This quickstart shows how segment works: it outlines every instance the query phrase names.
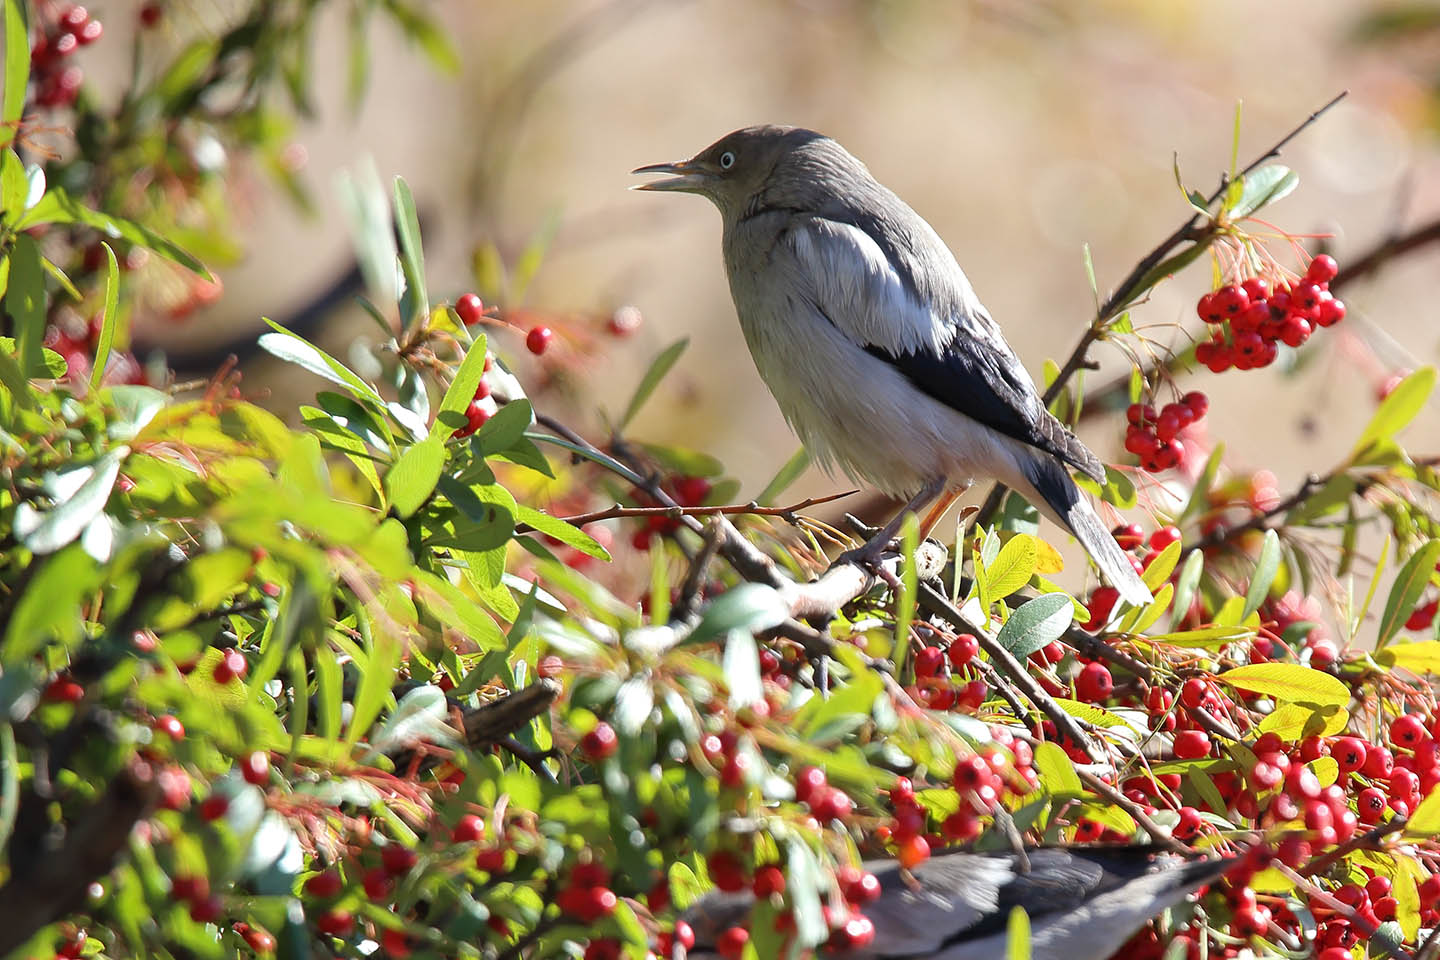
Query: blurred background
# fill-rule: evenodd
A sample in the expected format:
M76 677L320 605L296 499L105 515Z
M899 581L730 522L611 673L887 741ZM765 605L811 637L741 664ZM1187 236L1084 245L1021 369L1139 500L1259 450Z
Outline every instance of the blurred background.
M755 495L797 447L755 372L739 336L720 260L718 215L700 197L627 193L636 165L687 157L734 128L763 121L806 125L836 137L939 230L1037 381L1045 359L1063 360L1094 310L1081 248L1089 243L1102 295L1189 213L1173 176L1208 194L1230 163L1236 104L1243 100L1238 153L1242 165L1343 89L1351 94L1284 152L1302 185L1264 215L1290 234L1321 234L1341 265L1387 239L1440 216L1440 155L1434 133L1440 30L1430 5L1064 0L614 0L502 3L443 0L419 6L441 31L427 40L380 17L362 26L370 55L365 93L354 99L354 28L344 3L320 6L311 56L311 116L293 116L267 164L237 160L220 205L234 230L235 247L209 257L224 285L182 312L136 311L137 352L162 347L186 373L206 375L230 352L240 354L245 390L287 411L318 386L251 348L264 316L293 323L344 358L376 336L343 285L354 264L335 181L346 170L407 177L421 210L432 298L451 300L474 289L522 331L491 340L538 388L536 405L591 431L622 409L642 369L663 346L687 336L691 346L629 433L710 452L739 480L742 499ZM1210 434L1225 441L1233 467L1270 465L1282 491L1341 459L1371 413L1388 375L1436 361L1440 337L1434 293L1440 245L1413 253L1345 292L1351 319L1312 341L1289 377L1270 371L1189 374L1179 386L1211 393ZM95 97L124 81L132 35L178 50L198 35L221 30L243 5L216 0L177 1L148 29L121 7L95 8L109 31L86 63ZM1134 322L1161 345L1181 344L1209 278L1202 261L1134 310ZM1081 432L1104 458L1121 459L1119 420L1098 417ZM539 321L556 329L555 348L538 360L525 354L522 330ZM1433 452L1440 443L1440 416L1429 410L1411 427L1411 446ZM1101 344L1095 385L1128 369L1120 351ZM811 471L792 489L797 499L847 486ZM606 331L616 313L640 326L621 338ZM424 51L453 50L452 70Z

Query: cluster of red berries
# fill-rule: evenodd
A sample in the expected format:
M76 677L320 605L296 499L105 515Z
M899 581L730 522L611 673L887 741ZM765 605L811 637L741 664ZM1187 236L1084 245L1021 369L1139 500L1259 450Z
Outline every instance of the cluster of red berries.
M1039 782L1030 745L1002 726L991 727L992 743L984 752L959 759L952 775L951 786L958 801L956 810L933 823L931 813L918 801L912 781L902 776L888 793L893 819L877 828L876 839L891 844L894 856L908 870L929 858L933 849L971 841L979 837L987 825L986 819L1008 797L1021 796L1036 789Z
M711 492L713 486L707 478L694 475L676 474L663 479L660 486L679 505L685 507L703 505ZM641 551L648 550L655 536L670 536L680 528L681 520L677 517L656 514L647 516L642 519L643 526L633 534L631 542L634 548ZM636 499L644 506L660 506L647 494L639 492Z
M609 870L600 863L578 863L571 871L567 885L559 891L555 901L561 910L587 924L592 925L613 913L618 901L614 892L609 888L610 878Z
M32 77L36 85L35 102L39 107L56 108L68 106L74 102L83 83L84 75L81 67L68 63L68 59L79 47L88 45L99 39L103 32L103 24L91 17L82 5L63 8L58 17L36 40L31 50Z
M73 381L88 381L92 368L92 361L101 331L100 315L98 315L87 325L80 321L73 324L52 323L46 326L43 343L45 347L60 354L67 364L67 378ZM149 385L149 372L129 350L112 350L102 380L103 385L128 384Z
M1182 466L1188 452L1179 435L1187 427L1203 419L1209 408L1209 399L1203 392L1193 391L1182 396L1179 401L1167 403L1158 411L1151 404L1133 403L1126 409L1127 425L1125 450L1139 457L1141 468L1147 472L1156 473Z
M1323 253L1312 260L1305 274L1294 282L1280 285L1272 290L1268 281L1260 277L1251 277L1238 284L1227 285L1202 296L1196 305L1200 318L1215 327L1212 338L1197 345L1196 360L1216 373L1233 368L1247 370L1268 366L1277 356L1279 342L1294 348L1304 345L1316 328L1332 326L1345 317L1345 304L1330 294L1328 287L1338 272L1336 261Z
M472 326L481 323L489 316L489 312L478 295L474 293L466 293L456 300L455 312L466 326ZM548 325L538 324L529 329L526 338L526 347L533 354L539 356L546 352L554 338L554 332Z
M916 702L935 710L949 710L956 709L971 713L977 711L988 695L988 686L975 672L972 664L979 652L979 641L973 634L961 634L954 637L945 649L930 644L917 651L914 657L915 685L908 690Z

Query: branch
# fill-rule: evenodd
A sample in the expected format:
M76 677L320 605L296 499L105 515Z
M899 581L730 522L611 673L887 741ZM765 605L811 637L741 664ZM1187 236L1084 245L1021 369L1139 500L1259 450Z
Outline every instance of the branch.
M1372 249L1340 270L1330 283L1331 289L1368 276L1376 272L1389 261L1431 243L1440 241L1440 217L1407 233L1389 237Z
M748 515L790 518L799 511L854 495L859 490L852 490L816 498L809 498L787 506L779 507L762 506L753 500L744 504L705 506L674 506L628 507L618 504L606 509L560 518L573 525L580 526L591 522L616 518L657 516L677 519L683 516L701 517L723 515ZM516 527L516 533L530 532L534 528L521 524Z
M1214 222L1202 225L1203 215L1197 211L1141 259L1101 306L1053 381L1042 394L1042 400L1047 406L1064 390L1075 373L1089 364L1088 349L1104 334L1107 322L1145 291L1141 286L1174 249L1183 243L1204 240L1215 228ZM1264 152L1249 163L1237 176L1243 178L1266 161L1278 156L1290 142L1349 93L1344 91L1316 110ZM997 483L987 496L974 522L976 526L990 522L1006 490L1005 485ZM1219 185L1206 201L1206 209L1221 198L1231 183L1229 175L1223 175Z
M105 792L86 808L75 810L57 846L46 850L45 855L12 862L9 882L0 887L0 956L8 956L43 927L83 907L89 884L108 873L127 844L134 824L148 814L159 796L149 765L137 762L121 770L110 782ZM22 803L46 806L51 802L32 793Z
M1193 856L1194 851L1175 839L1161 827L1153 821L1143 809L1097 776L1077 764L1075 770L1082 782L1092 791L1125 811L1150 835L1153 844L1167 850L1187 856Z

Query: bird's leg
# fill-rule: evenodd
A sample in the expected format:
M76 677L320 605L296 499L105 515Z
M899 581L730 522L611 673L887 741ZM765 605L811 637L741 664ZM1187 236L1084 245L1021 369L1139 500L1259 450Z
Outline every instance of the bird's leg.
M927 482L917 494L862 547L858 551L847 552L842 559L872 567L898 533L906 515L917 511L943 491L945 481L944 477L936 477Z

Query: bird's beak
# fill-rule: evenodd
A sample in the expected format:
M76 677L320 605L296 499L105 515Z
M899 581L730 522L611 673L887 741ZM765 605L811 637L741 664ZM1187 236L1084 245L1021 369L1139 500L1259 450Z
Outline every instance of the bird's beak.
M654 164L638 167L631 174L668 174L673 176L663 179L636 185L632 189L646 191L659 191L702 192L711 177L699 164L692 160Z

